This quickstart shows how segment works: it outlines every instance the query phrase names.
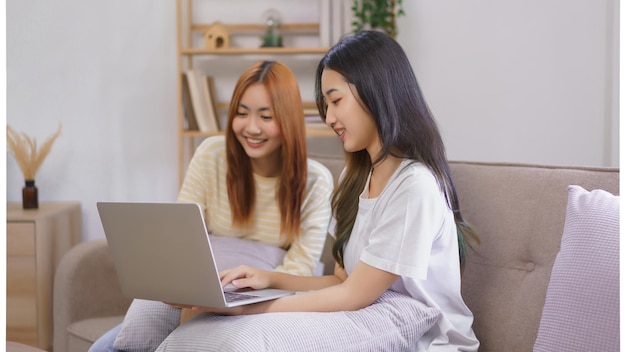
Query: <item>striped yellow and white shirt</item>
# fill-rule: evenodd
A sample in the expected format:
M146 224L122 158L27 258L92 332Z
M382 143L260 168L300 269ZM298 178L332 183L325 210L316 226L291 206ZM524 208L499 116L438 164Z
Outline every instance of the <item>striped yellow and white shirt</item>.
M227 167L224 136L207 137L197 148L188 168L178 199L179 202L196 202L203 208L207 227L214 235L238 237L280 247L284 246L280 238L280 211L277 204L276 191L278 178L266 178L255 174L256 198L250 229L235 228L232 223L232 218L226 186L226 177ZM301 214L301 237L289 247L282 264L274 270L299 275L313 275L315 267L319 261L326 237L331 214L330 199L333 187L333 179L329 170L317 161L308 158L308 169L307 184Z

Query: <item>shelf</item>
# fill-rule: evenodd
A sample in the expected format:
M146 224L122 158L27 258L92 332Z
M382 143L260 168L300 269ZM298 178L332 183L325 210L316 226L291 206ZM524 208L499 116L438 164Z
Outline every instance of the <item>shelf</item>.
M337 134L329 127L324 124L320 123L318 127L316 123L315 126L311 126L311 124L307 124L306 129L306 133L307 137L313 137L311 136L318 137L337 137Z
M181 135L185 137L207 137L219 135L223 135L225 131L209 132L204 132L195 130L189 131L191 130L185 130L181 132Z
M336 136L335 132L329 127L321 123L317 123L313 124L307 124L306 129L306 133L307 137L312 136L318 137L331 136ZM181 132L182 136L187 137L198 137L202 138L219 135L223 135L225 133L222 131L212 132L192 131L186 130Z
M303 112L305 117L308 116L319 116L319 113L317 107L314 102L303 102ZM224 111L229 109L230 103L228 102L217 102L216 108L220 111Z
M255 54L287 55L300 54L325 54L329 48L325 47L310 47L306 48L288 47L276 47L254 48L238 48L228 47L230 48L212 49L197 48L191 49L180 49L180 53L183 55L232 55Z
M319 23L286 23L280 25L281 34L286 35L292 34L291 32L319 33ZM264 24L231 24L223 23L224 27L228 29L229 32L264 32L268 27ZM190 27L191 31L197 31L204 32L210 28L211 24L192 24Z

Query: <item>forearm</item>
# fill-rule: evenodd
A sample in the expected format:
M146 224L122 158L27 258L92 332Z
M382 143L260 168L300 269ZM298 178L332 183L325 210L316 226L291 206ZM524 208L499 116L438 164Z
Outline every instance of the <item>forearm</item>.
M363 301L363 300L355 300L349 293L343 285L336 285L321 290L304 292L271 301L245 306L240 314L255 314L275 312L321 312L350 311L362 308L372 303L375 299Z
M336 285L320 290L304 292L269 302L268 312L291 312L295 311L314 312L352 311L362 308L370 304L372 302L358 303L353 299L344 285Z
M295 291L303 291L318 290L340 284L343 280L339 277L335 275L315 276L316 277L292 275L280 272L271 272L269 275L269 287L280 289Z
M372 303L397 280L398 276L360 262L352 273L349 278L343 269L336 267L335 275L316 278L302 278L284 274L273 277L269 280L278 280L277 284L286 285L297 282L301 285L316 283L321 284L335 283L325 287L313 288L309 291L267 302L262 305L246 308L244 314L251 314L267 312L312 311L316 312L349 311L364 308Z

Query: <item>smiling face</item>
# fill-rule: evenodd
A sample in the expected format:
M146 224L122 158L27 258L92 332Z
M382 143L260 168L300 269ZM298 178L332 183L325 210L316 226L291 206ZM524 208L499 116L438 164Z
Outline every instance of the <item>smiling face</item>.
M276 120L273 118L273 114L270 97L264 85L259 83L248 86L243 94L238 105L236 114L232 123L232 129L237 139L244 149L246 153L250 158L253 170L257 174L267 177L278 176L280 169L280 158L282 141L280 127Z
M360 101L355 87L347 82L345 78L337 72L329 69L324 69L321 76L321 91L323 92L327 107L326 118L325 122L336 132L343 143L344 150L348 152L355 152L366 149L371 157L377 156L381 148L380 141L374 119L371 116L363 107Z

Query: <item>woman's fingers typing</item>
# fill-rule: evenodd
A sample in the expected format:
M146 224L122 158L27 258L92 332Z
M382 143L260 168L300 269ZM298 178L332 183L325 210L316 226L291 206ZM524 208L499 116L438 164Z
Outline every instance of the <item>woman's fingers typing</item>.
M223 287L230 284L238 288L245 288L247 287L257 289L267 288L270 285L265 271L253 268L245 265L242 265L237 267L225 270L220 272L220 278Z

